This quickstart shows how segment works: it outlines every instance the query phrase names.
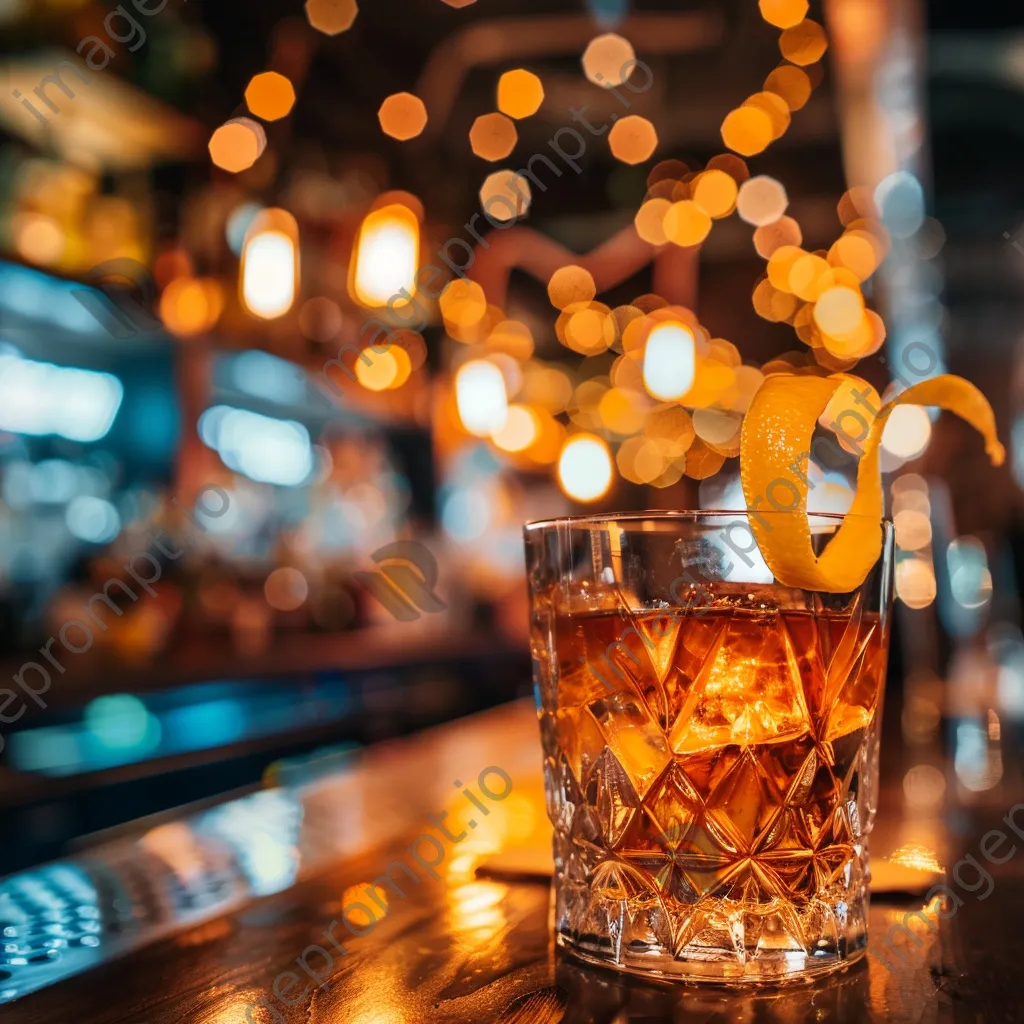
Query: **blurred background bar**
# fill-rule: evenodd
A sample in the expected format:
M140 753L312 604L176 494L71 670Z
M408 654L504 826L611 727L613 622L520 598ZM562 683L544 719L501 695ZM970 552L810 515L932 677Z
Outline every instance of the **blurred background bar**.
M884 767L901 766L907 842L921 842L949 800L1000 805L1019 788L1024 689L1020 588L1024 564L1024 372L1019 323L1024 290L1024 140L1019 127L1024 64L1022 18L1007 7L921 0L826 0L809 5L831 42L783 42L752 0L706 2L443 0L184 2L180 0L0 0L0 800L0 874L49 859L94 831L344 759L361 749L531 692L521 523L581 511L738 507L738 425L764 373L853 366L794 330L798 302L764 274L780 244L798 244L857 277L886 331L856 370L884 398L905 387L898 368L964 374L989 396L1013 457L994 471L964 423L910 406L895 414L883 437L885 488L899 546L891 688L903 697ZM847 509L857 460L814 467L818 510ZM720 214L670 226L664 212L703 184L726 190ZM741 140L723 123L746 102L770 113L775 140ZM666 308L692 310L693 331L669 322L641 337L629 326ZM767 182L740 193L740 215L727 217L751 172ZM721 157L724 137L748 157Z

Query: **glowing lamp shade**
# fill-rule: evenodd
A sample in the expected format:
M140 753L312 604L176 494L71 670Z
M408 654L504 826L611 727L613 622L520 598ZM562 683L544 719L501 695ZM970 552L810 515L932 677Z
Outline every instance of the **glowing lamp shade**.
M298 226L291 214L281 209L267 209L258 214L246 233L241 264L241 297L245 306L253 315L268 320L283 316L292 307L298 291L299 275Z
M558 459L557 473L560 485L567 496L579 502L590 502L598 500L608 491L613 479L612 458L607 445L599 436L584 433L574 435L567 440Z
M350 291L354 300L366 308L383 307L393 300L393 309L407 304L415 293L415 281L419 259L420 233L419 222L414 212L400 204L392 204L371 212L364 220L356 241L354 257L352 261L353 271Z
M694 336L688 328L678 322L668 322L656 325L648 337L644 352L643 367L643 379L645 388L654 397L664 401L676 400L686 394L694 383L696 364L696 352Z
M486 360L473 360L464 364L457 372L455 382L458 413L464 427L470 433L480 437L490 436L504 427L508 417L508 404L504 378L498 366Z

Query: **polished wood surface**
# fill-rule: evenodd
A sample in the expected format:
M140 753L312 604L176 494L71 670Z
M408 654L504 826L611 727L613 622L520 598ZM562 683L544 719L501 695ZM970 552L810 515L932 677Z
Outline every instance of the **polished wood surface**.
M547 834L541 791L539 742L533 707L520 702L371 752L344 778L316 783L305 800L306 830L333 836L333 859L287 889L1 1007L3 1024L242 1024L246 1019L304 1024L397 1024L403 1022L531 1024L657 1022L960 1022L995 1024L1024 1020L1018 985L1024 888L1024 845L999 866L981 860L992 876L992 890L965 891L975 876L963 873L962 905L934 931L914 929L920 943L902 941L899 955L869 956L848 970L812 984L754 991L651 982L575 964L551 948L548 884L531 873ZM876 861L913 836L950 869L964 853L978 854L983 838L1020 798L1018 766L1006 764L1004 785L970 807L955 803L931 818L915 820L904 804L900 758L891 756L872 848ZM409 847L438 862L435 880L423 869L416 885L394 870L404 890L372 924L354 904L371 903L363 886L399 862L418 864ZM874 896L869 925L874 950L906 913L922 909L923 899L890 892ZM443 858L416 836L430 831L428 815L447 811L449 835L467 834L458 843L443 841ZM511 793L499 802L480 793L480 772L495 765L514 779ZM368 933L355 938L340 924L343 911ZM322 986L297 973L302 955ZM478 812L461 791L468 786L488 813ZM334 921L333 934L347 951L343 956L324 936ZM494 773L483 780L493 792L503 787ZM310 945L333 952L331 968Z

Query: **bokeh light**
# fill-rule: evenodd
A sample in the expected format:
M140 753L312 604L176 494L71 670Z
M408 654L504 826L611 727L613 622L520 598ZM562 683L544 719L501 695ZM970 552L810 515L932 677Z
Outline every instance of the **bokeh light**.
M518 139L517 129L511 119L500 113L490 113L476 118L469 132L469 138L473 154L491 162L506 158L513 151Z
M893 518L896 543L900 548L909 551L916 551L926 547L932 540L932 529L930 520L927 514L919 510L907 508L894 513Z
M694 246L703 242L711 230L712 222L710 215L703 207L693 200L682 200L671 205L665 215L663 229L668 240L682 247Z
M261 319L274 319L287 313L294 302L299 287L298 226L296 220L288 211L278 208L264 210L255 220L247 233L240 267L241 298L246 308Z
M709 160L705 169L707 171L719 169L730 175L738 186L750 177L749 169L745 161L734 153L722 153Z
M653 245L662 245L668 241L664 228L665 217L672 204L670 200L663 198L654 198L646 201L642 204L634 219L634 225L640 238Z
M539 110L544 98L543 84L538 76L524 69L516 69L503 73L499 79L497 90L497 107L501 113L515 119L522 119L533 115Z
M807 73L800 68L789 64L779 66L769 74L764 84L765 91L778 95L786 104L790 111L796 111L802 109L806 104L812 92L812 84Z
M729 405L730 410L742 413L746 412L752 399L763 383L764 375L761 370L752 366L742 365L734 369L734 385L736 390L735 395Z
M736 205L737 211L741 219L752 225L761 226L773 223L783 216L788 206L788 199L785 188L779 181L766 175L761 175L747 180L739 187Z
M523 402L553 414L561 413L566 409L572 398L573 390L572 384L567 374L559 368L533 364L528 367L524 375L524 382L520 397Z
M669 321L655 325L648 335L644 349L643 368L643 384L650 395L663 401L677 400L689 392L694 383L696 367L696 344L692 331L682 323Z
M289 79L280 73L270 71L259 74L251 79L245 91L245 99L250 112L266 121L278 120L288 115L291 111L296 100L295 90Z
M669 460L656 442L646 437L631 437L624 441L616 454L616 465L623 478L635 484L651 484L664 472Z
M208 147L212 161L216 166L231 173L239 173L252 167L266 147L266 137L262 126L248 118L241 117L230 120L216 129L211 136Z
M720 470L724 464L726 457L709 446L698 438L693 443L687 451L685 458L685 472L688 477L698 480L708 479Z
M859 291L841 285L825 289L814 304L813 318L815 323L822 332L836 338L842 338L853 333L864 319L864 310L863 299Z
M798 246L792 245L783 245L773 252L768 261L766 269L769 280L775 288L785 291L789 291L789 276L793 266L797 260L806 254L804 250Z
M846 231L829 249L828 260L831 265L844 268L852 272L860 282L866 281L875 271L884 255L878 240L867 231L854 229Z
M64 254L67 240L63 229L54 218L36 212L21 212L12 219L11 229L16 250L27 261L40 265L55 264Z
M367 347L359 354L354 363L354 367L357 381L365 389L376 392L395 387L399 380L401 369L396 347L393 346L385 351L375 351L373 347Z
M220 283L214 279L182 277L171 282L161 295L159 309L161 319L165 327L173 334L184 337L194 336L209 330L215 325L223 310L224 296Z
M920 406L907 404L895 407L890 414L882 434L881 445L888 453L896 458L907 461L917 458L927 448L932 432L931 421L926 410Z
M753 292L752 301L756 313L763 318L771 322L780 322L789 320L797 310L798 300L790 294L774 287L770 279L759 281Z
M751 156L761 152L768 146L774 137L774 130L771 118L764 110L753 106L744 106L731 111L724 119L721 130L722 139L727 147L744 156Z
M599 429L601 425L598 409L600 401L609 389L609 383L608 378L596 378L589 380L583 381L575 390L567 411L571 422L587 429Z
M886 228L893 237L904 239L912 237L921 227L925 218L925 203L923 189L918 179L909 171L897 171L883 179L875 189L874 200Z
M821 25L811 19L805 19L798 24L785 30L780 36L779 45L782 56L794 64L804 66L812 64L820 60L827 48L827 37Z
M773 140L781 137L788 128L791 122L790 110L784 100L776 94L768 91L761 91L750 96L743 103L743 108L753 108L761 110L768 116L771 126Z
M609 89L622 84L628 80L636 65L635 51L631 43L623 37L613 33L609 33L597 37L590 41L582 57L582 66L587 79L593 83Z
M599 303L573 303L564 310L556 326L556 332L563 343L573 350L585 355L598 355L613 345L617 337L616 321L606 305Z
M492 440L496 446L505 451L513 453L524 451L532 446L540 436L541 427L538 415L528 406L521 404L513 404L508 407L507 417L503 426L492 434Z
M935 573L929 559L914 555L900 559L896 567L895 576L895 593L908 607L916 609L927 607L935 600L937 589Z
M791 265L788 280L788 290L806 302L815 302L824 290L832 284L832 279L829 264L821 257L814 253L800 255Z
M535 345L532 333L527 325L519 321L513 320L501 320L494 326L487 338L487 346L492 350L506 353L521 361L529 360L534 353Z
M505 381L500 369L493 363L487 360L478 359L465 362L456 373L455 384L457 406L460 419L465 429L470 433L480 437L491 436L503 428L508 416L508 405Z
M714 408L701 408L694 411L692 419L696 435L703 441L719 450L728 449L730 455L738 455L740 434L743 417L736 413Z
M723 170L717 169L709 169L698 175L693 184L692 199L707 212L709 216L716 219L728 216L736 206L738 194L738 187L734 178Z
M378 119L384 133L400 141L406 141L421 134L427 123L428 115L423 101L411 93L403 92L386 97L378 112Z
M755 230L753 238L755 249L760 256L767 260L779 249L784 246L798 247L802 244L803 238L800 226L796 220L788 216L782 216L772 223L761 225Z
M759 9L764 20L776 27L785 29L790 28L798 24L805 18L809 8L808 0L759 0Z
M920 764L909 769L903 779L903 790L907 805L915 811L921 813L932 813L941 807L946 789L946 780L941 770L929 764ZM931 603L928 599L921 605L910 604L911 607L924 607ZM897 567L897 581L899 578L899 571Z
M602 497L610 488L614 474L611 456L608 446L600 437L588 433L574 434L566 440L559 456L557 471L559 483L568 497L580 502L592 502Z
M642 394L632 389L620 387L612 387L603 394L598 404L597 410L598 418L607 430L623 436L634 434L642 428L649 404Z
M272 608L281 611L295 611L304 604L309 594L308 582L302 572L292 567L281 567L271 571L264 584L264 595L267 602Z
M589 303L596 297L596 286L592 275L584 268L577 265L569 265L558 269L549 280L547 290L550 301L555 308L563 310L575 303Z
M862 219L875 219L880 215L874 200L874 192L865 186L854 186L842 195L837 206L837 212L840 222L846 227L850 227L854 221Z
M487 313L487 305L485 293L479 283L463 278L456 278L449 283L440 297L439 303L442 316L447 324L462 328L470 328L480 323Z
M668 458L674 459L684 454L694 441L695 433L691 415L687 410L676 404L667 404L656 408L649 413L643 429L644 436L656 442L659 450Z
M652 156L658 145L657 133L652 123L647 119L637 115L631 115L619 119L611 128L608 138L611 151L615 158L629 165L635 165L645 161Z
M308 22L315 29L327 35L336 35L349 29L357 16L359 8L356 0L306 0L305 9Z
M392 204L370 212L364 219L359 231L352 263L352 294L356 301L367 307L381 307L391 302L394 309L407 305L416 290L415 280L419 261L419 222L414 212L400 204Z
M505 169L492 173L484 181L479 194L482 207L489 219L504 222L514 221L526 213L529 209L532 199L532 194L529 184L522 174Z

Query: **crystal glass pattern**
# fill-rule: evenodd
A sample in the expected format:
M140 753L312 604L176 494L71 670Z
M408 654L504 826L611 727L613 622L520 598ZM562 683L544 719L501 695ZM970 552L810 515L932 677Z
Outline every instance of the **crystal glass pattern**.
M730 982L777 981L833 969L856 960L865 950L869 868L867 843L876 804L879 726L887 656L892 568L892 527L885 523L883 556L859 590L841 595L786 588L774 580L756 548L744 513L646 513L531 523L525 530L531 605L531 643L544 758L547 811L554 828L556 941L582 959L629 971ZM812 531L819 552L840 525L842 516L813 516Z

